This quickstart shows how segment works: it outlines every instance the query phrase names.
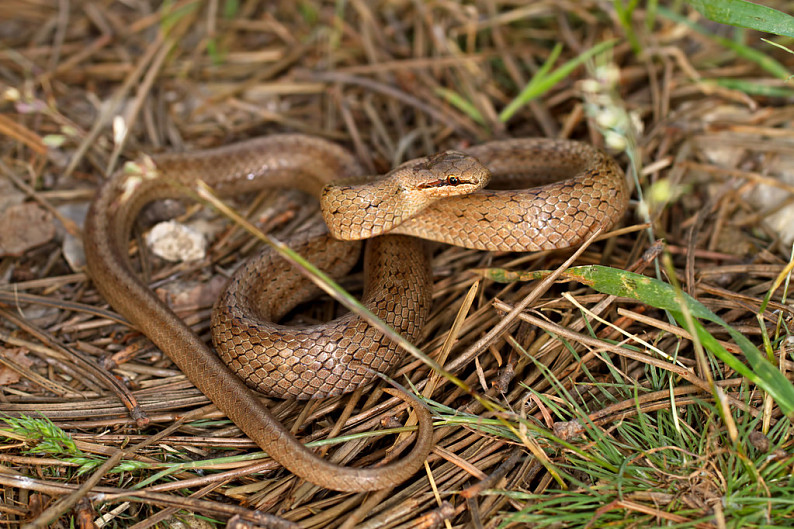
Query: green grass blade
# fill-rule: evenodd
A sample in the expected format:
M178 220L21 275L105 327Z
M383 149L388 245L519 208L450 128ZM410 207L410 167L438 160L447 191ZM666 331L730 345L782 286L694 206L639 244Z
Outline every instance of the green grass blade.
M463 112L473 120L481 125L485 125L485 121L479 110L470 102L456 92L445 88L440 87L435 89L435 93Z
M745 28L787 36L794 37L794 17L775 9L744 0L688 0L688 3L705 17L715 22L728 25Z
M631 46L634 53L638 55L642 52L642 47L636 33L633 28L632 19L635 11L639 4L639 0L615 0L613 4L618 20L623 28L627 39Z
M757 82L740 79L720 78L721 79L704 80L704 83L711 83L720 87L732 90L737 90L749 95L753 95L765 97L790 97L794 96L794 89L781 86L772 86Z
M618 43L618 39L612 39L601 43L565 63L551 73L548 73L562 50L560 45L555 46L548 59L522 91L499 115L499 119L502 123L507 121L522 107L531 100L545 93L567 76L576 68L592 57L613 47Z
M752 342L695 299L685 293L681 293L685 299L687 307L693 317L713 322L723 327L743 352L750 368L719 344L717 340L702 327L699 323L695 322L698 336L705 347L738 373L750 380L772 396L786 415L794 415L794 386L766 357ZM603 293L632 298L658 308L670 311L679 323L683 326L683 317L678 299L679 295L672 286L659 280L634 273L602 266L594 265L569 270L571 278L581 277L582 282Z
M743 335L719 319L718 323L728 331L734 341L741 349L752 368L749 368L727 350L697 321L693 322L697 335L704 347L725 363L732 369L764 390L776 401L787 416L791 416L794 406L794 387L776 367L768 361L762 353ZM678 323L683 327L685 323L684 317L680 312L670 311Z
M598 265L591 265L571 268L563 274L564 278L577 281L605 294L631 298L660 309L669 311L683 327L684 321L678 296L683 295L687 308L694 318L710 321L724 327L733 340L740 348L749 366L728 351L710 334L699 323L695 322L695 329L700 340L708 350L732 369L771 395L788 417L794 415L794 386L766 357L752 342L725 322L701 303L685 293L678 294L673 286L653 278L631 272ZM502 269L480 271L484 276L495 280L509 278L510 281L518 280L516 275L512 275ZM549 272L536 272L529 274L533 280Z

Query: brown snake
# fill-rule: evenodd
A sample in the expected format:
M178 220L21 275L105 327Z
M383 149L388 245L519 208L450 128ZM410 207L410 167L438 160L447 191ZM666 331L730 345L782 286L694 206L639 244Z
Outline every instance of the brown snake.
M414 402L420 429L413 450L401 460L379 468L351 468L332 464L310 452L277 421L253 391L177 316L138 277L129 261L127 248L132 226L141 208L156 199L186 196L185 190L201 179L223 196L268 187L296 187L323 199L323 214L334 237L356 239L377 235L383 226L392 226L390 234L405 234L478 249L528 251L562 248L579 244L597 229L608 230L623 214L629 197L621 171L612 159L595 148L569 140L523 139L494 142L467 149L465 154L453 152L409 162L394 171L414 178L413 188L346 184L324 187L335 179L361 176L360 167L348 152L327 141L299 134L267 137L195 153L162 155L151 159L154 169L135 176L119 171L101 186L91 206L83 233L89 274L106 300L174 361L183 373L262 449L296 475L325 488L343 491L376 490L399 484L417 472L433 445L430 412ZM247 383L261 388L273 383L272 395L304 397L346 392L370 379L374 371L387 371L398 358L394 346L359 320L348 316L343 325L324 332L304 327L274 329L275 334L260 335L259 323L246 324L262 316L278 320L291 305L309 296L307 286L291 278L281 260L266 257L246 266L230 283L229 305L216 304L214 342L228 347L223 354ZM425 253L414 237L388 235L371 240L364 259L368 274L364 297L371 309L411 340L418 337L430 306L430 271ZM568 179L525 190L483 191L442 199L423 208L412 206L419 200L415 192L448 195L467 189L478 166L473 155L495 175L491 186L519 187L529 180ZM308 240L299 247L330 272L351 266L343 256L354 254L349 245L329 238L318 243ZM419 213L405 220L393 210L392 197L408 196L408 209ZM285 334L289 330L303 337L302 344ZM265 288L254 285L264 275ZM385 361L372 351L385 353Z

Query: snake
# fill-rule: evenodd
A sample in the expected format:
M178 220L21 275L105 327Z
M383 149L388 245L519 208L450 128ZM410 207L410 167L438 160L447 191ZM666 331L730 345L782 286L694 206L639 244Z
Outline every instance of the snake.
M608 230L624 215L629 194L621 168L609 155L590 145L570 140L534 138L500 140L405 162L381 179L368 178L354 156L334 142L303 134L279 134L193 152L160 154L143 158L135 170L118 170L99 186L86 217L83 234L87 272L103 298L172 360L187 378L263 450L296 476L330 490L361 492L397 486L419 471L433 446L433 421L429 410L410 394L401 397L415 409L418 429L412 450L400 459L381 466L361 468L333 464L305 447L271 412L259 393L280 397L310 398L342 394L370 381L377 372L388 372L401 358L397 347L359 318L348 315L327 324L275 325L292 307L312 297L315 289L272 251L240 267L214 307L212 337L217 353L162 301L137 274L129 256L129 239L141 209L157 199L190 197L197 182L203 181L221 196L243 196L265 188L295 188L319 198L328 234L303 233L295 243L296 250L334 277L344 275L357 260L361 240L368 239L364 254L365 282L362 302L409 340L419 339L432 302L430 260L421 238L481 250L522 252L559 249L579 245L597 230Z

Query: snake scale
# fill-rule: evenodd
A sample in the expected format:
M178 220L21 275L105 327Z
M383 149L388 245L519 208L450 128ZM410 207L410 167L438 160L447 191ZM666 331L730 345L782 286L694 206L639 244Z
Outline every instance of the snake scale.
M264 188L295 187L320 198L330 237L303 237L296 249L333 276L344 275L358 256L356 248L335 239L362 239L388 232L369 241L365 253L366 281L363 303L409 339L416 339L429 312L431 279L428 258L417 237L483 250L522 251L548 250L578 245L597 229L608 230L623 214L629 196L621 170L609 156L588 145L568 140L520 139L498 141L407 162L390 173L401 182L363 183L361 167L347 151L323 139L302 135L274 135L194 153L158 155L149 159L152 169L139 176L119 171L101 185L85 219L84 240L88 271L101 295L123 316L169 356L195 386L274 459L296 475L328 489L358 492L396 486L418 471L433 445L431 414L408 395L403 398L416 408L419 430L413 449L400 460L378 468L342 467L318 457L291 435L246 384L276 396L304 398L348 392L372 378L374 371L388 371L399 358L395 346L355 317L346 316L325 326L279 327L260 319L276 321L313 290L280 259L268 254L240 268L214 310L213 339L220 352L216 353L138 278L128 257L128 241L139 211L156 199L187 196L185 190L201 179L221 195L243 194ZM479 188L490 178L495 190ZM441 197L426 203L425 196Z

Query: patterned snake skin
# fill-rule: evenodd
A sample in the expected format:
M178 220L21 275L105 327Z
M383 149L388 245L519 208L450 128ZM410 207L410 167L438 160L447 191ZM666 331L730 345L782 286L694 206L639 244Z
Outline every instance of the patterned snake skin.
M379 468L350 468L329 463L310 452L277 421L245 383L274 395L303 398L346 392L371 379L373 371L388 371L400 357L394 347L358 319L348 316L322 327L273 327L258 320L276 320L311 294L311 289L277 258L269 254L241 268L216 308L213 336L234 372L138 278L128 259L127 248L131 228L142 206L156 199L183 196L200 179L223 195L270 187L296 187L322 198L323 214L334 238L361 239L388 231L479 249L529 251L577 246L598 228L607 230L621 217L629 197L620 168L609 157L591 146L564 140L518 139L484 144L459 153L453 151L405 163L391 174L403 178L403 183L361 183L361 169L348 152L324 140L302 135L271 136L200 152L157 156L142 165L150 167L139 175L118 172L100 188L85 221L84 238L89 274L106 300L159 347L207 397L265 451L296 475L323 487L343 491L375 490L397 485L418 471L432 446L432 421L428 411L407 394L403 399L415 405L419 426L415 447L401 460ZM415 238L389 234L370 243L365 256L367 275L364 303L409 339L416 339L428 314L431 299L429 262ZM306 238L296 245L311 261L337 276L345 274L357 254L356 248L330 238ZM460 196L450 196L480 188L489 176L493 172L492 186L514 190L483 190ZM423 196L447 197L425 206ZM517 191L529 181L542 187ZM339 185L326 185L337 179L353 179ZM406 220L405 212L419 212Z

